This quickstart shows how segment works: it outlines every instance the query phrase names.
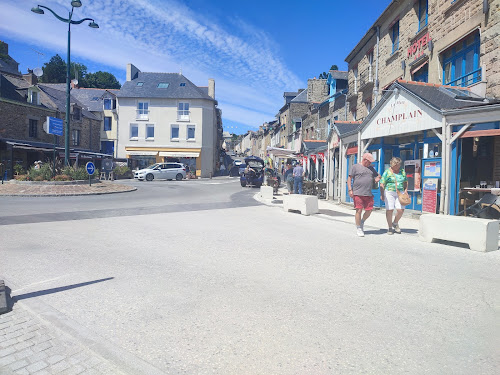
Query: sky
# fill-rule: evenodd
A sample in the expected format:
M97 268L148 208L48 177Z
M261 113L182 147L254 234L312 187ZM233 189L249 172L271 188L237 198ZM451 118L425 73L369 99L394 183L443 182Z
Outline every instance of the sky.
M180 72L198 86L207 86L209 77L215 79L216 86L215 95L222 113L224 131L239 134L256 129L265 122L273 121L284 103L283 92L307 88L307 79L317 77L335 64L342 70L347 70L346 57L389 4L390 0L359 0L355 2L340 0L288 0L255 0L251 1L233 0L81 0L83 6L74 10L73 20L92 17L101 28L97 29L88 28L88 22L71 26L71 61L87 65L88 72L105 71L112 73L122 84L126 78L126 64L131 63L144 72ZM39 4L50 8L61 17L67 18L71 9L70 0L43 0L39 3L29 0L0 0L0 40L9 44L9 55L17 61L21 72L41 66L57 53L66 61L67 51L67 24L58 20L46 10L43 16L29 10Z

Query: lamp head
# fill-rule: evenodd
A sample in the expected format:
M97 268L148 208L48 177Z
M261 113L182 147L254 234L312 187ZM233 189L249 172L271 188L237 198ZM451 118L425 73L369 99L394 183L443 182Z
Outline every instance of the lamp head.
M81 1L79 0L72 0L71 3L72 7L81 7L82 5Z
M90 22L88 26L95 29L99 28L99 25L92 20L92 22Z
M37 14L44 14L43 8L42 10L38 5L36 8L34 7L30 10L33 12Z

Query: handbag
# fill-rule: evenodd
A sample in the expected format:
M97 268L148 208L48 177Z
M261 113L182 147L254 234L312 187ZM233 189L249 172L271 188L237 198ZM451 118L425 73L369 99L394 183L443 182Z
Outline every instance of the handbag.
M397 185L397 180L395 174L393 173L394 178L395 182L395 187L398 197L398 199L401 205L404 206L411 204L411 198L407 192L402 192L398 190Z

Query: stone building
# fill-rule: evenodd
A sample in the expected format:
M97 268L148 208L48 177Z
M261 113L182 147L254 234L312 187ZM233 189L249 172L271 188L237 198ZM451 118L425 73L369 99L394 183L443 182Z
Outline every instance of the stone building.
M348 120L363 120L380 99L387 88L398 79L464 87L468 87L479 96L500 97L500 51L499 47L500 21L500 0L484 0L428 0L402 1L394 0L388 6L346 58L349 68L349 94L348 99L349 109Z

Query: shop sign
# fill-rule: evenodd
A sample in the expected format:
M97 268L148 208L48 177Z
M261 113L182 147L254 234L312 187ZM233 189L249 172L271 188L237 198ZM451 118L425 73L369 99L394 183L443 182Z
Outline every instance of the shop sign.
M315 164L317 159L316 155L311 155L311 159L312 159Z
M321 152L319 154L318 152L318 156L321 161L324 162L325 154Z
M436 213L437 201L437 194L438 178L426 178L423 183L422 212Z
M431 40L429 33L426 33L426 34L416 41L408 48L407 53L407 57L411 57L415 60L421 56L422 56L424 52L423 53L424 48L428 46L428 44Z
M378 118L376 123L378 124L376 125L386 124L390 124L393 122L403 121L408 119L412 119L418 117L422 117L423 113L421 109L417 109L406 113L402 113L394 114L390 116L386 116Z
M408 190L413 191L420 191L421 175L421 160L406 160L404 163L404 167L406 175L408 182Z

